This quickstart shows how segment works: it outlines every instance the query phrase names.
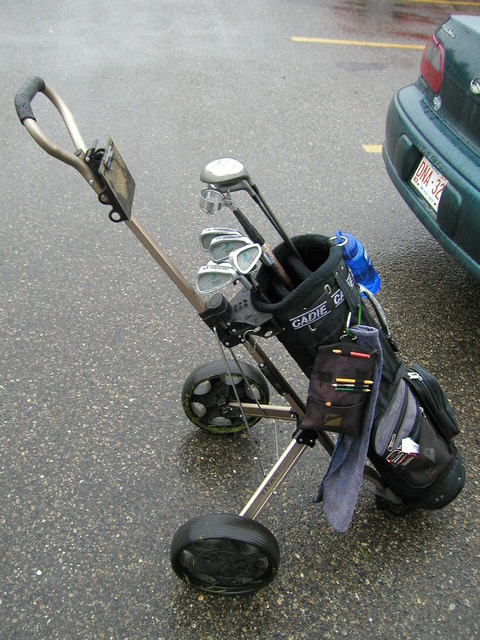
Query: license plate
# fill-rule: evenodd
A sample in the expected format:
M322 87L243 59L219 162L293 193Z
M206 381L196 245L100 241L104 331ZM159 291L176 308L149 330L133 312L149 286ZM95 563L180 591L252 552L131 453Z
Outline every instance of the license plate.
M418 166L411 180L413 187L417 190L437 213L441 196L445 187L449 183L446 179L431 163L426 157L423 157Z

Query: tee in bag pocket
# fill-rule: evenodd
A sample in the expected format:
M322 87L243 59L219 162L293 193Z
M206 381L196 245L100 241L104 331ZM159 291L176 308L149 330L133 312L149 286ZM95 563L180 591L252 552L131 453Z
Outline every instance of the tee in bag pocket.
M362 412L365 400L372 391L374 366L376 351L362 348L354 343L346 341L318 348L311 374L306 406L306 415L301 425L301 429L310 429L318 432L329 431L351 436L358 436L361 430L361 424Z

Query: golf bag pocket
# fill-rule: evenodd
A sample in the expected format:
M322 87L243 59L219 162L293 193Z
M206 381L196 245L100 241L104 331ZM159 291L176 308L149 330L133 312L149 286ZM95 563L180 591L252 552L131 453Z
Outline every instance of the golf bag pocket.
M437 430L448 440L460 433L455 414L438 381L431 373L427 371L418 364L415 364L408 368L406 380L414 391L431 422L436 425Z
M354 437L361 433L362 414L365 401L372 389L372 380L376 351L364 349L349 340L318 348L311 374L306 405L306 414L300 427L318 432L329 431Z
M408 505L426 509L435 509L443 507L456 497L463 487L465 478L463 463L456 449L435 422L431 420L421 405L420 400L408 382L408 375L403 374L400 379L394 395L386 411L374 424L371 436L369 457L384 481L391 490Z

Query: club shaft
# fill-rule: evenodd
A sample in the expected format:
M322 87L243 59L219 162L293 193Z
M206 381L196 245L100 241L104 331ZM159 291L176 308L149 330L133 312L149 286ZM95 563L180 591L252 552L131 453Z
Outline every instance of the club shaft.
M266 244L263 237L237 206L232 206L231 209L236 218L243 228L249 238L254 242L258 243L267 257L272 261L272 267L278 276L291 291L294 287L294 284L276 257Z
M271 250L266 244L262 244L262 249L266 256L271 259L272 263L271 267L286 286L290 291L295 287L293 282L281 264Z
M276 217L256 185L252 185L253 193L252 197L257 204L280 236L287 245L291 252L297 256L301 261L302 259L297 249L281 224Z

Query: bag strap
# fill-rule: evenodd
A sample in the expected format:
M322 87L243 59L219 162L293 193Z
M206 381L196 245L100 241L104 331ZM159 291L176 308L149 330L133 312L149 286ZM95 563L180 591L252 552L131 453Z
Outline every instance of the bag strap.
M358 285L359 290L361 294L366 296L371 303L383 332L391 347L394 352L398 352L398 347L396 343L391 334L388 324L386 316L379 302L375 296L366 287L362 285Z

